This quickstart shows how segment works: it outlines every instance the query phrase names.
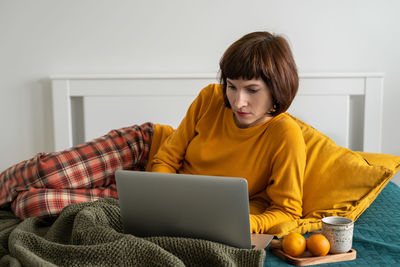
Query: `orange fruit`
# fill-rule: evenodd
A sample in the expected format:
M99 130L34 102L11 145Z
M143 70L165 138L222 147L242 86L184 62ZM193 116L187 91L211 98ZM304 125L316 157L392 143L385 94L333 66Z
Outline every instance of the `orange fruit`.
M308 238L306 242L307 250L314 256L323 256L327 255L330 249L330 244L328 240L324 235L320 234L313 234Z
M295 257L300 255L305 251L306 247L306 239L300 234L295 232L291 232L283 238L282 243L282 248L285 253L291 256Z

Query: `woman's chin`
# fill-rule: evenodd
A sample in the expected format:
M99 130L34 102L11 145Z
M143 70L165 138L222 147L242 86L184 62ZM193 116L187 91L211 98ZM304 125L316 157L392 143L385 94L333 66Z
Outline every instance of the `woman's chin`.
M247 121L249 120L237 119L236 117L235 122L238 128L248 128L252 126L252 122Z
M263 123L271 119L273 117L271 116L265 116L261 118L256 120L250 118L236 117L235 115L235 124L240 128L249 128Z

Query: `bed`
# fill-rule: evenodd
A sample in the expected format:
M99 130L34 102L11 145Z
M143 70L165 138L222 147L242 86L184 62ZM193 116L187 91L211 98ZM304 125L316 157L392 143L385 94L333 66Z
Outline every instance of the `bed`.
M107 133L109 130L150 121L177 127L186 110L199 91L208 84L218 82L216 73L205 74L146 74L128 75L124 74L74 75L51 75L53 97L54 143L56 151L80 144ZM304 73L300 75L300 86L297 98L288 112L311 125L331 138L338 145L356 151L380 153L382 140L381 131L382 126L383 88L384 75L379 73ZM22 222L11 213L8 207L3 207L0 211L0 263L10 263L18 261L23 264L35 263L44 264L51 262L62 265L73 264L82 265L105 264L107 257L98 262L84 261L88 256L103 250L114 251L115 247L107 247L99 241L89 245L98 249L83 252L75 247L65 245L70 241L90 242L90 233L98 236L99 227L92 231L93 225L104 223L109 226L111 221L121 219L113 213L117 208L117 203L110 200L106 200L89 207L93 214L86 209L86 215L72 226L71 218L87 206L83 205L73 206L60 216L63 220L50 221L28 220ZM357 260L334 264L336 265L386 265L400 263L400 187L390 181L383 189L373 203L356 221L353 246L357 251ZM191 240L173 240L181 246L192 247L191 251L202 252L201 259L217 257L222 254L231 259L237 257L237 251L224 247L203 250L202 245L193 244ZM261 253L257 252L250 255L256 260L251 263L240 263L246 265L283 266L288 265L273 255L267 248ZM41 251L25 246L24 251L13 249L10 255L11 242L23 234L31 236L28 243L41 247ZM146 244L152 242L180 257L185 257L182 251L161 239L148 239ZM67 261L56 261L56 257L63 258L62 251L75 253L75 259ZM49 240L60 243L56 250L52 251L47 247ZM113 234L118 235L121 229L113 224ZM154 251L152 247L145 247L144 251ZM164 265L179 265L169 262ZM120 260L126 259L118 254ZM24 255L19 260L17 255ZM35 233L28 231L34 228ZM99 213L108 215L102 217ZM123 239L128 243L133 241Z

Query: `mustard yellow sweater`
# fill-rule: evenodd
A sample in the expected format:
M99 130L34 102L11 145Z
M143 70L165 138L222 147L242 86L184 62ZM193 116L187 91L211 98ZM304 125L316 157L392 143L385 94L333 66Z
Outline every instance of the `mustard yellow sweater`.
M155 155L151 164L151 171L156 172L179 173L209 175L239 177L247 178L250 203L250 216L251 232L256 233L267 233L270 228L279 223L299 218L302 214L302 189L306 158L306 149L301 130L296 122L286 114L281 114L260 125L243 129L237 127L234 121L234 115L231 109L225 107L222 92L221 86L217 84L211 84L203 89L188 110L186 115L177 129L163 143Z

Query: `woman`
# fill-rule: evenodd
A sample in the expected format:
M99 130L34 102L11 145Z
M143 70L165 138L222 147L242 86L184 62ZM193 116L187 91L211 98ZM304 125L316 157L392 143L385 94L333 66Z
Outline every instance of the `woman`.
M255 32L244 36L229 47L220 61L221 85L213 84L203 89L190 107L185 117L178 128L164 143L154 158L151 170L155 172L183 173L243 177L247 179L251 204L251 232L256 233L264 233L277 224L298 218L302 215L302 188L306 157L306 151L303 136L298 124L282 112L287 110L296 94L298 87L298 75L291 51L285 39L266 32Z
M298 86L298 78L296 66L288 44L284 38L265 32L255 32L246 35L231 45L220 60L220 85L212 84L204 88L188 110L186 115L178 128L163 143L154 157L155 140L160 140L164 134L161 126L155 126L151 123L112 131L107 135L82 145L60 152L48 154L38 154L35 158L19 163L0 174L0 183L4 186L0 191L0 205L10 203L13 210L19 217L24 218L31 216L44 217L57 215L63 207L72 203L95 200L104 197L117 197L115 186L114 173L117 169L145 170L150 153L152 160L149 164L152 172L169 172L242 177L246 178L249 186L251 231L255 233L265 233L279 223L299 218L302 213L302 187L305 165L305 145L301 131L297 123L284 113L288 108L296 94Z

